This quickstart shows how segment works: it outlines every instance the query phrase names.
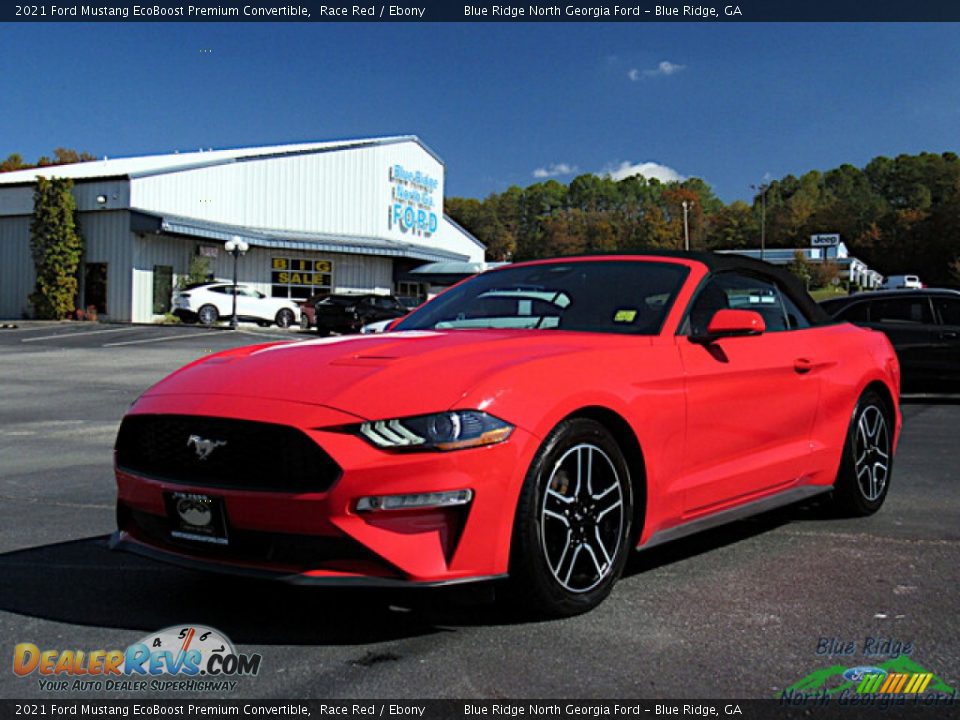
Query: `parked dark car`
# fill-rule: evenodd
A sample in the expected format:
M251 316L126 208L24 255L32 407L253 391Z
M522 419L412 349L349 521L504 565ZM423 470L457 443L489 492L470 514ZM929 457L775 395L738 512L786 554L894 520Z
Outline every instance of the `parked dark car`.
M373 322L401 317L411 311L399 299L391 295L367 294L332 294L323 296L316 296L301 303L301 326L304 330L315 326L319 335L325 336L333 332L342 333L357 333L363 325Z
M907 391L956 391L960 386L960 292L946 289L910 289L864 293L825 301L820 304L828 313L837 319L884 332L894 346L899 357L903 378L903 388Z

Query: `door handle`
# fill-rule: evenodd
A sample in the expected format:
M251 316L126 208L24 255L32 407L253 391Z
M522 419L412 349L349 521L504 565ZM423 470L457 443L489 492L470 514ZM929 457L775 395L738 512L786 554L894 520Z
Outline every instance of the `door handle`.
M958 337L958 332L951 331L947 331L940 334L940 339L948 340L957 339Z
M809 359L805 358L797 358L794 362L794 370L799 374L805 374L810 372L813 367L813 363Z

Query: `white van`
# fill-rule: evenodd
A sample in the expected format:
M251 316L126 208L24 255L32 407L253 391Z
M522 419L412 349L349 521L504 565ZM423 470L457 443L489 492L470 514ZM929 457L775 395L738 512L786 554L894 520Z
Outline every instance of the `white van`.
M914 275L894 275L886 278L883 285L883 289L921 289L923 286L918 276Z

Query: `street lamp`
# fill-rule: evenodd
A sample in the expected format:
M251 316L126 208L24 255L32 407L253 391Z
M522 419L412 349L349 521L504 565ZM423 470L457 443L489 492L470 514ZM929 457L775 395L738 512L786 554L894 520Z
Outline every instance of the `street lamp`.
M237 330L237 280L238 258L249 250L249 244L243 240L238 236L233 236L230 240L225 243L224 247L227 252L233 255L234 260L233 265L233 294L232 311L231 328Z
M751 185L750 187L760 192L761 196L762 213L761 214L761 238L760 261L764 260L765 248L765 195L769 187L769 183L763 183L759 185Z
M690 248L689 237L689 233L688 214L689 202L686 200L682 200L682 205L684 216L684 231L685 247L685 251L689 252Z

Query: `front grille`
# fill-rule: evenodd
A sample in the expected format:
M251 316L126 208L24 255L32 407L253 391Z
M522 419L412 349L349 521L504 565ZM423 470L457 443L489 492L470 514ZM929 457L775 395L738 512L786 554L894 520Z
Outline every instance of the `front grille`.
M203 557L252 562L274 563L305 569L313 568L321 564L335 562L362 562L382 564L381 560L359 543L345 536L314 536L231 529L229 533L229 545L224 546L180 540L171 536L170 532L173 527L168 518L138 511L120 503L117 508L118 526L138 538L161 547Z
M173 415L133 415L125 418L120 428L116 445L116 461L120 469L175 483L222 488L295 493L327 491L339 477L341 472L332 458L304 433L295 428L282 425L214 417Z

